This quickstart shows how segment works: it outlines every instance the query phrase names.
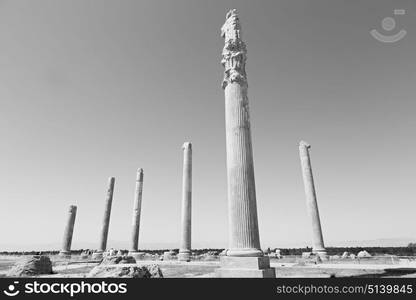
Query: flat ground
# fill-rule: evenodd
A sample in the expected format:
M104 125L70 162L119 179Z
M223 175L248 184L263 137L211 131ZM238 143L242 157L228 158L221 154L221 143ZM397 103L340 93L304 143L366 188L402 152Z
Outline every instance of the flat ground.
M273 258L271 260L271 267L276 268L276 273L278 278L291 277L416 277L416 263L411 260L388 257L381 257L356 260L346 259L332 260L317 264L310 261L306 261L298 257L293 256L278 260ZM165 278L204 278L215 277L215 270L220 267L219 260L203 261L179 262L175 260L171 261L166 261L144 260L137 263L142 264L154 263L159 265ZM51 275L47 275L44 277L84 277L99 262L87 259L82 259L78 256L74 256L70 259L64 260L57 256L50 256L53 263L53 270L55 274ZM21 256L0 256L0 277L5 277L8 271Z

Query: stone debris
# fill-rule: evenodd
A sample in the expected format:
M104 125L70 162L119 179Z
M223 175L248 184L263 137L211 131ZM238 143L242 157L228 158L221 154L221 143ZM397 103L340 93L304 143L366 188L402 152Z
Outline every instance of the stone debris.
M53 274L52 267L52 262L48 256L40 255L34 255L36 256L27 257L17 262L7 274L8 277L23 277L39 275L44 274Z
M86 277L99 278L163 278L163 274L158 265L154 264L147 265L134 266L128 265L99 265L95 267L88 273Z
M322 258L318 255L316 255L314 260L315 264L319 264L322 263Z
M357 258L366 258L371 257L371 254L369 253L365 250L362 250L364 251L360 251L357 255Z
M110 249L105 252L105 256L115 256L117 255L117 251L114 249L112 248Z
M136 261L134 257L125 255L117 255L115 256L108 256L104 257L100 264L101 265L105 265L124 264L136 264Z
M176 252L172 250L168 251L167 251L163 253L163 257L160 259L165 261L169 260L173 260L176 259Z
M207 253L206 253L202 255L201 256L201 260L206 261L217 261L219 257L218 255L213 254L209 252Z
M80 256L80 258L84 260L89 258L89 255L87 253L83 252Z

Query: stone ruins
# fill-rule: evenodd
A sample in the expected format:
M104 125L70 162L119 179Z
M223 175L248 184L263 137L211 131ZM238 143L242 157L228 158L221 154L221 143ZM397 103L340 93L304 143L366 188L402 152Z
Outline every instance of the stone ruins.
M311 146L307 142L301 141L299 145L299 149L301 165L305 191L306 197L307 210L311 220L312 230L312 238L313 252L320 256L322 258L327 258L326 250L325 250L321 226L318 207L313 177L310 158L309 150Z
M93 257L98 259L102 258L103 252L105 252L107 245L107 241L109 228L111 211L113 196L115 182L115 178L114 177L110 177L108 181L108 186L106 199L105 203L105 207L102 228L100 237L100 241L98 251L93 254Z
M242 32L239 18L236 10L232 9L226 15L226 20L221 29L221 37L225 39L221 63L224 68L224 77L222 82L225 98L225 119L227 184L229 246L220 256L221 267L216 271L217 277L276 277L275 269L270 267L269 256L265 255L261 249L258 223L255 182L251 132L250 125L247 76L245 68L246 60L246 46L242 38ZM179 261L188 262L192 259L191 237L192 201L192 146L191 142L185 142L182 147L183 153L183 177L181 211L181 226L180 247L178 255L172 250L164 253L164 260L178 259ZM302 140L299 145L299 150L306 198L307 210L311 220L312 230L313 253L322 258L326 256L311 166L309 151L310 145ZM144 174L141 168L137 170L134 198L130 247L128 255L141 260L145 254L138 250ZM103 222L98 250L92 256L96 259L101 259L106 251L114 189L115 177L109 177ZM71 252L71 246L77 206L70 206L69 212L64 234L61 256L68 257ZM281 252L275 252L279 257Z
M134 199L134 203L132 223L132 228L131 245L129 255L135 257L136 259L140 259L144 256L144 252L139 252L138 247L139 234L140 224L141 206L142 200L143 185L143 181L144 173L141 167L137 172Z
M237 12L234 8L227 13L225 23L221 29L221 35L225 41L221 62L225 69L222 86L225 94L226 138L227 176L228 187L229 247L226 255L221 257L221 268L218 272L219 277L275 277L275 271L270 266L269 257L265 256L261 250L258 225L256 199L254 171L247 90L247 80L245 68L246 56L246 46L242 39L242 32Z
M192 196L192 144L189 142L185 142L182 147L183 151L183 175L182 198L182 239L179 253L177 258L181 261L190 261L191 251L191 218L192 202L191 204Z
M69 208L67 220L64 232L62 247L62 251L61 249L60 254L62 256L70 256L72 240L74 228L77 209L77 207L73 205L72 204Z

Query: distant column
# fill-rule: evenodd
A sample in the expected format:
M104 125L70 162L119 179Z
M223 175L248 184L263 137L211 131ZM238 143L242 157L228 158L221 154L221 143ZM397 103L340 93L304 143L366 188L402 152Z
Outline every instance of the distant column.
M143 179L144 175L142 167L137 172L135 189L134 202L133 214L132 221L132 229L131 244L129 254L137 259L142 258L144 253L138 251L139 230L140 228L141 205L142 201Z
M182 236L181 245L178 256L178 260L185 261L190 261L191 253L191 227L192 195L192 144L189 142L185 142L182 147L183 151L183 174L182 197Z
M105 204L105 208L103 220L101 233L100 238L100 242L98 252L94 253L93 258L97 259L101 258L106 249L107 245L107 241L109 228L111 211L115 181L115 177L110 177L108 181L108 186L106 200Z
M59 254L62 256L70 257L71 253L71 248L73 233L75 221L76 217L77 207L73 205L72 204L69 208L66 225L65 227L62 246L62 249Z
M326 250L325 250L321 226L319 213L314 183L311 165L309 150L311 145L304 141L299 142L299 149L302 171L305 191L307 208L308 213L312 223L312 236L313 252L318 254L321 256L326 256Z

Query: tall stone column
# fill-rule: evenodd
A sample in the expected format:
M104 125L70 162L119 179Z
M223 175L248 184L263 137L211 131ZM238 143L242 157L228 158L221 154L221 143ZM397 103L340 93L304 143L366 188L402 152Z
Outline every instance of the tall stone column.
M183 174L182 197L182 235L181 244L178 256L178 260L183 261L190 261L191 253L191 227L192 195L192 144L189 142L185 142L182 147L183 151Z
M115 179L114 177L110 177L108 181L108 186L105 207L103 220L101 233L100 238L99 247L98 251L93 254L93 258L98 259L102 258L104 251L106 250L110 219L114 187L115 183Z
M325 250L321 226L319 213L312 171L309 150L311 145L304 141L299 142L299 149L301 165L305 191L306 199L307 210L312 224L312 238L313 252L317 254L322 257L326 257L326 250Z
M225 45L222 54L222 64L225 68L222 86L225 94L226 140L227 166L228 193L229 231L229 248L226 255L221 258L222 265L218 274L222 277L275 277L275 270L270 268L269 258L263 255L260 246L257 212L253 157L247 91L247 80L245 68L246 56L246 46L242 39L242 33L239 19L236 9L231 9L226 16L226 21L221 30L221 34L225 41Z
M142 168L139 168L137 172L135 188L134 201L133 215L132 220L132 227L131 244L129 254L137 259L143 259L144 253L138 251L138 245L140 225L141 209L142 200L143 184L144 173Z
M77 207L73 205L72 204L69 208L66 225L65 227L62 245L62 249L59 254L62 256L66 257L70 257L71 253L71 248L73 233L75 221L76 217Z

